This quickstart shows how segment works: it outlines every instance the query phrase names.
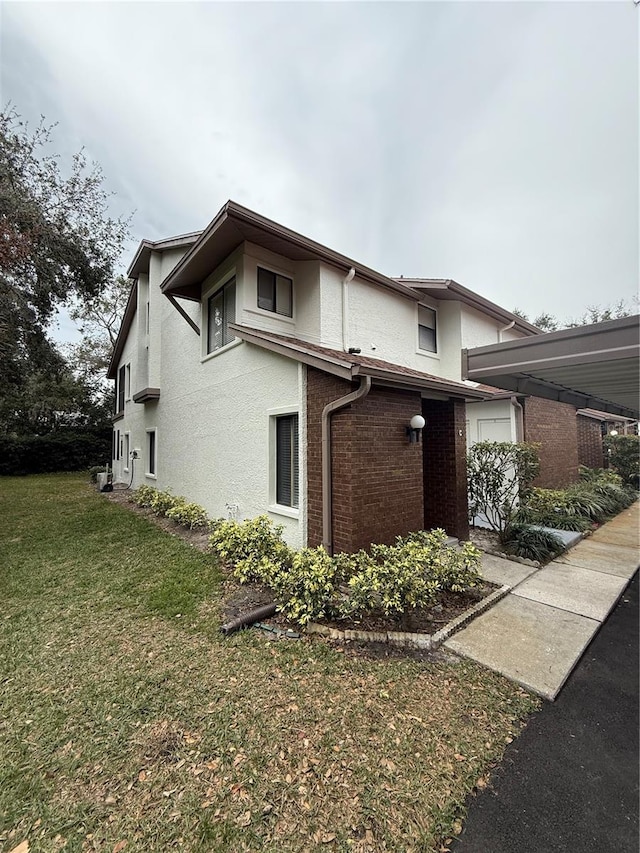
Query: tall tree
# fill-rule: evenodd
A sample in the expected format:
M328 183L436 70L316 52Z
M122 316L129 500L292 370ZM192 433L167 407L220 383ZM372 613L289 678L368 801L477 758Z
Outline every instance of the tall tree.
M103 386L107 368L112 356L123 315L131 288L131 281L122 276L118 276L102 288L99 294L95 297L77 301L70 310L70 316L78 325L83 338L78 344L68 344L65 348L65 353L78 375L98 388Z
M14 430L16 419L11 413L30 388L42 388L34 378L47 375L54 385L62 373L61 357L47 336L47 326L56 308L70 298L93 299L114 279L114 269L129 233L129 221L109 215L109 195L104 188L104 178L99 165L89 163L83 151L74 155L64 175L57 156L48 154L53 127L46 125L43 118L33 131L9 104L0 113L0 431Z

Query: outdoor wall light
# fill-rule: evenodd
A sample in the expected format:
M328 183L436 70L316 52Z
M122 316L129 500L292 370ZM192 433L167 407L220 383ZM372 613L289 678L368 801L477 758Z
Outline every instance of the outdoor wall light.
M422 429L425 427L426 422L422 415L414 415L411 419L409 424L406 428L406 433L410 443L419 443Z

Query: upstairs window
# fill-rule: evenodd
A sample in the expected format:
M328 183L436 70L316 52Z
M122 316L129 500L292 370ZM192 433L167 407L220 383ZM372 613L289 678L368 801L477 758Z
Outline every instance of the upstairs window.
M437 346L436 311L419 304L418 309L418 315L419 349L425 351L435 353L437 352Z
M292 301L293 283L292 279L283 276L262 268L258 267L257 274L258 278L257 291L257 304L258 308L292 318Z
M124 411L125 405L125 377L126 367L124 365L119 368L117 380L117 406L116 413L120 413Z
M236 338L227 326L235 321L236 281L234 277L207 300L208 321L207 344L207 353L213 352L223 347Z
M299 449L298 432L298 414L276 417L276 503L280 505L295 508L299 507L299 478L298 453Z

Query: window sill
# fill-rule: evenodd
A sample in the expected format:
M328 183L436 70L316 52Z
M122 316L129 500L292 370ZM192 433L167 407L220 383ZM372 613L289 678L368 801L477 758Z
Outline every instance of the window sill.
M299 508L295 508L276 504L271 504L273 505L269 505L268 510L270 513L291 518L298 519L300 513Z
M201 359L201 363L208 361L230 350L243 342L241 339L237 338L232 341L224 346L205 355Z
M440 360L440 354L437 352L432 352L424 350L416 349L416 354L433 359Z
M156 480L157 480L157 475L145 472L145 474L144 476L149 479Z
M295 317L290 317L289 315L281 314L277 312L259 308L260 307L252 308L246 308L242 309L245 313L252 314L257 316L271 319L275 319L295 327Z

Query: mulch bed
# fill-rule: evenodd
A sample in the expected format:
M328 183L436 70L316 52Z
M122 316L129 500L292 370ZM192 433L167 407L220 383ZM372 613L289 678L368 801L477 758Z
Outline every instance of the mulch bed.
M484 583L478 587L463 593L443 593L435 604L429 608L415 610L399 618L387 617L382 612L369 614L356 619L320 620L320 624L340 630L355 630L377 632L408 632L432 634L440 630L454 619L496 590L496 585ZM131 500L132 490L115 488L113 492L103 493L107 498L146 518L165 531L182 539L201 551L208 551L209 533L185 528L172 520L155 514L150 508L136 506ZM224 623L273 600L273 595L267 587L259 585L240 585L229 575L224 587L221 615ZM500 547L497 535L484 529L473 529L471 538L474 544L487 550L496 550ZM263 623L283 629L300 630L298 626L280 613Z

